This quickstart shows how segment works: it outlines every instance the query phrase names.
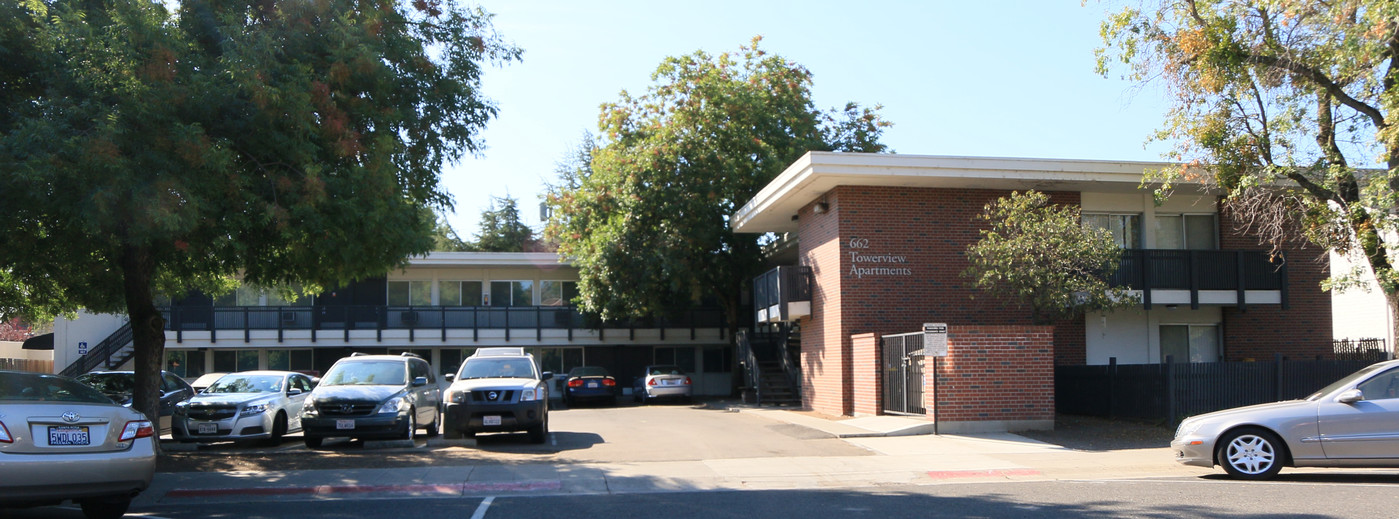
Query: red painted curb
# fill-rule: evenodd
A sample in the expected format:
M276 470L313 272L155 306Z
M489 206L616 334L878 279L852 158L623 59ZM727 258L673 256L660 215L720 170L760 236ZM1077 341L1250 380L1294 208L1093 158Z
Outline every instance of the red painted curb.
M1005 470L974 470L952 471L932 471L927 473L930 478L935 479L946 479L988 477L1027 476L1034 476L1041 475L1041 472L1033 469L1009 469Z
M557 490L561 488L561 481L533 481L525 482L470 483L446 484L388 485L324 485L305 487L262 487L240 488L175 489L165 493L164 497L177 498L234 496L264 496L319 495L376 493L424 493L450 495L458 495L468 492L511 492L545 490Z

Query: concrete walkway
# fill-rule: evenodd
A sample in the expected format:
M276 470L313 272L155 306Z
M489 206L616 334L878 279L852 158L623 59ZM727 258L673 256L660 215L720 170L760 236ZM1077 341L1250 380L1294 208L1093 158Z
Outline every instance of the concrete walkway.
M252 499L292 499L379 496L484 496L548 494L595 494L750 489L808 489L943 484L956 482L1197 476L1209 472L1177 465L1168 448L1092 452L1076 451L1007 433L963 435L931 435L926 421L891 416L830 420L804 413L760 408L738 408L743 412L822 431L875 453L864 456L783 457L615 463L560 463L486 464L442 467L264 472L160 473L150 489L137 498L136 505L191 500L216 502Z

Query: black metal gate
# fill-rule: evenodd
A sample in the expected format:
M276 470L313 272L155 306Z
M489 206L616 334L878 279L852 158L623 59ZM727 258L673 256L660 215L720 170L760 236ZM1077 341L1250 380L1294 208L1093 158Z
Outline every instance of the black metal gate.
M888 414L906 414L921 415L926 414L924 403L924 375L923 332L884 336L881 341L883 390L883 411Z

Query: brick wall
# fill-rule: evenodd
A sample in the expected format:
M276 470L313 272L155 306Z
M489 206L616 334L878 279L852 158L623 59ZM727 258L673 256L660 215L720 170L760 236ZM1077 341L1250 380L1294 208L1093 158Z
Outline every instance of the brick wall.
M1242 310L1232 307L1223 307L1223 355L1225 361L1238 361L1246 359L1269 360L1277 353L1296 359L1333 356L1331 293L1320 290L1320 283L1329 277L1329 255L1317 246L1290 240L1283 249L1286 271L1288 310L1279 305L1263 305L1249 306ZM1259 244L1255 236L1245 234L1235 228L1239 220L1221 202L1220 220L1221 249L1267 250L1268 246Z
M881 414L882 408L882 389L883 379L881 368L880 340L876 334L869 333L850 336L852 355L852 373L854 377L852 383L854 416L869 416Z
M953 326L949 327L947 357L939 359L937 369L933 369L932 357L925 363L925 405L931 420L936 412L940 432L978 432L1004 430L1052 429L1054 416L1054 328L1046 326Z

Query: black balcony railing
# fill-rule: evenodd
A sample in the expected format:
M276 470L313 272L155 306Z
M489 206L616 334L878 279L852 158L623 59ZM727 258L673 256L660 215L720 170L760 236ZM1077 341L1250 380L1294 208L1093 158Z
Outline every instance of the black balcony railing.
M777 306L780 316L777 320L789 320L787 313L787 303L812 300L812 269L808 266L780 266L769 271L753 279L754 310L761 311Z
M375 330L382 339L382 330L408 330L410 341L420 334L439 332L442 341L446 340L448 330L472 330L475 340L483 330L504 330L507 341L513 331L532 330L538 340L544 330L568 330L571 340L573 330L612 330L661 329L662 340L666 329L689 329L693 339L698 329L719 329L722 337L725 327L723 310L710 308L691 309L674 316L604 322L591 317L574 307L562 306L490 307L398 306L253 306L215 307L201 306L170 306L163 310L168 330L176 332L176 340L181 342L185 331L208 331L213 342L240 332L244 341L249 341L252 331L277 330L279 342L286 330L310 330L313 342L323 332L342 332L347 341L351 330Z
M1198 292L1203 291L1236 291L1238 306L1244 307L1246 290L1281 291L1283 308L1287 306L1287 288L1285 263L1281 257L1271 258L1267 252L1231 250L1182 250L1130 249L1124 251L1118 270L1110 277L1113 286L1126 286L1143 291L1145 307L1151 308L1151 290L1190 290L1192 308L1199 307Z

